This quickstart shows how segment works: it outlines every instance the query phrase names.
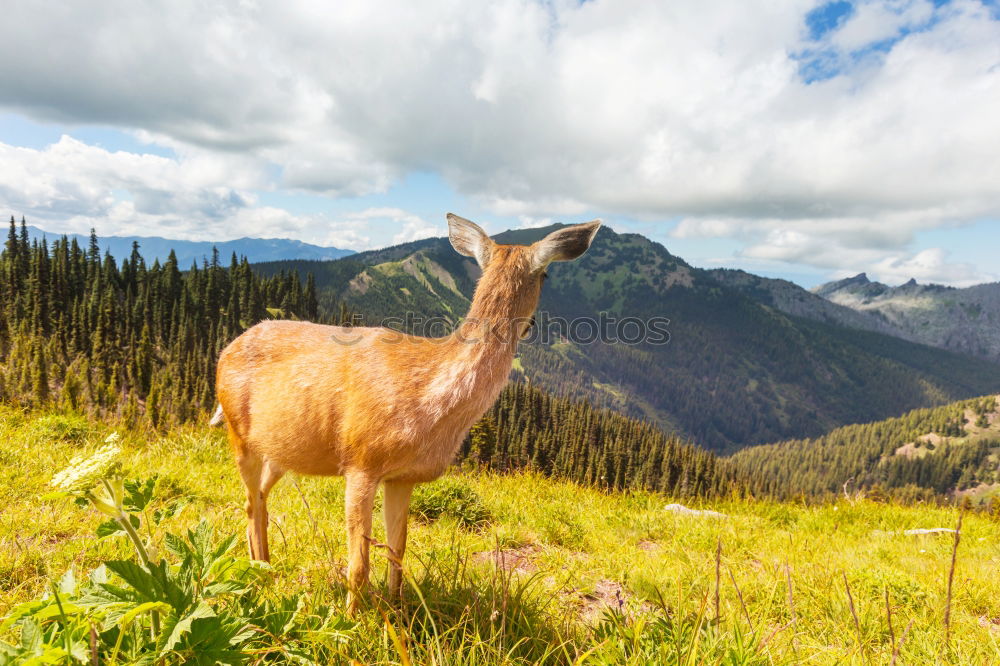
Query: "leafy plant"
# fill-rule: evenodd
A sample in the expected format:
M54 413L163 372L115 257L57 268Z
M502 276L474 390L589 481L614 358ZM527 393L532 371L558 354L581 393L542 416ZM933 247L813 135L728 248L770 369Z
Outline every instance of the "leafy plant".
M456 477L445 477L431 484L418 485L415 489L410 506L411 513L424 521L433 521L445 516L453 517L462 527L475 528L482 527L491 521L491 515L479 496L464 480Z
M318 638L349 637L355 624L326 607L323 617L305 613L304 596L282 598L276 601L265 599L261 584L269 567L234 555L235 535L216 540L209 524L203 520L183 535L165 532L161 539L171 559L151 557L154 533L145 541L138 535L143 526L149 528L177 510L178 503L150 512L156 485L155 479L124 480L117 476L120 449L114 435L89 457L77 457L50 482L58 490L46 497L74 497L81 505L90 505L111 518L96 529L100 539L123 533L135 547L136 559L107 560L80 583L71 570L40 599L18 605L0 622L0 635L17 628L20 640L14 643L0 642L0 664L93 663L146 663L241 664L251 652L283 652L301 657L315 653Z

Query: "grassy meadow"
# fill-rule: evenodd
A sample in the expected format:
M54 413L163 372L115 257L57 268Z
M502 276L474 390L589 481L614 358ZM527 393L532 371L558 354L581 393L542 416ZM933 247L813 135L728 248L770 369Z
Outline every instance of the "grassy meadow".
M28 414L0 406L0 618L0 663L30 663L23 655L37 647L36 663L91 663L93 646L118 643L118 649L100 648L100 663L255 663L504 664L509 663L664 664L990 664L1000 659L1000 526L981 514L964 515L952 584L949 632L944 625L954 535L903 535L902 530L956 526L957 510L844 501L817 506L736 500L702 504L649 493L612 494L530 474L502 476L465 470L418 489L412 508L406 597L402 604L382 598L387 560L375 546L370 604L356 619L344 616L343 480L286 476L270 495L272 568L245 565L243 492L221 431L189 427L158 436L122 431L121 476L156 480L152 500L135 514L151 560L164 559L177 570L177 534L193 543L210 533L213 545L237 534L230 548L232 575L206 569L203 580L228 581L223 586L196 585L205 602L187 623L164 624L158 654L127 650L156 633L154 615L170 616L165 606L152 604L129 613L90 603L79 590L104 561L135 559L135 551L124 535L94 536L106 516L69 498L47 498L50 478L76 455L94 451L111 432L110 427L68 414ZM196 648L197 623L224 610L234 619L230 655L216 658ZM690 515L664 509L674 501L726 515ZM54 633L60 622L79 625L75 643ZM104 571L109 589L124 587L111 571ZM373 538L383 541L378 505Z

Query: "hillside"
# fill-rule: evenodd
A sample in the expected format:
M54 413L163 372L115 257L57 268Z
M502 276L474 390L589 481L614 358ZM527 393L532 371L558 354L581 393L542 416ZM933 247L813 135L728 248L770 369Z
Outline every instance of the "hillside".
M857 310L830 300L786 280L758 276L741 270L729 269L713 269L707 272L722 284L741 291L760 303L790 315L830 324L885 334L915 342L922 342L916 336L894 325L875 312Z
M912 499L962 491L979 499L993 496L1000 488L1000 395L962 401L931 409L916 410L899 417L877 422L846 426L814 439L802 439L746 448L729 459L761 487L778 496L791 496L799 493L816 494L843 492L846 484L849 490L890 490L894 496Z
M121 474L150 492L129 509L165 581L195 579L181 594L157 585L138 590L146 579L127 538L107 528L107 516L70 498L50 498L48 480L74 456L91 453L111 432L110 426L59 413L32 414L0 405L0 503L0 617L0 664L21 664L45 652L49 663L69 663L58 651L72 650L78 664L90 664L94 645L108 663L192 663L250 663L552 665L802 664L813 654L832 664L887 664L898 649L897 664L986 664L995 661L1000 592L995 563L998 541L995 521L977 512L964 516L952 596L946 592L953 536L905 536L903 530L955 526L955 509L840 501L818 506L725 498L708 502L639 491L615 493L530 474L454 473L417 489L411 508L406 597L401 606L384 598L386 562L381 516L373 522L373 600L356 618L345 616L343 478L284 478L270 497L273 566L255 569L245 561L243 490L221 431L189 426L153 436L121 429ZM941 619L949 597L952 627L946 644ZM153 612L160 613L164 628L157 641L151 640ZM676 502L718 514L682 512Z
M604 227L588 253L578 261L551 266L539 309L552 319L598 318L602 312L617 319L668 317L670 344L580 343L561 335L522 346L520 364L531 381L550 390L642 417L717 451L730 451L751 444L818 435L842 424L883 418L912 409L1000 390L1000 367L858 327L861 315L820 322L783 312L773 302L670 254L664 247L637 234L618 234ZM321 303L344 301L370 325L395 317L394 325L414 330L419 323L405 313L424 318L438 317L437 334L467 310L478 268L452 250L446 239L430 239L329 262L281 262L253 265L264 276L291 270L315 275ZM500 242L530 243L553 229L548 228L504 232L495 237ZM836 310L820 299L792 285L802 299Z
M319 246L292 239L247 237L220 241L190 241L148 236L102 236L97 239L100 251L121 258L129 256L132 250L133 243L138 243L143 256L150 265L157 259L162 265L167 259L172 249L175 253L178 265L185 270L194 263L200 266L206 261L211 261L214 247L223 261L228 263L233 253L239 258L246 257L249 262L259 262L292 259L315 260L332 260L355 254L352 250ZM47 239L50 245L64 235L46 231L28 224L27 230L31 240ZM83 248L87 248L90 242L89 236L78 234L65 234L70 241L75 240Z
M983 284L965 288L956 288L933 284L923 285L913 280L895 287L869 280L865 273L817 287L813 290L816 295L868 317L876 318L908 339L994 361L1000 360L1000 283Z

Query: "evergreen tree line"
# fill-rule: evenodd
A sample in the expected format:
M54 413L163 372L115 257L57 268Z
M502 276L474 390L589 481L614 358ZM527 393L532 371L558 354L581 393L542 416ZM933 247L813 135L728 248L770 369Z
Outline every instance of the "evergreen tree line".
M862 489L876 496L890 496L905 500L931 499L955 491L1000 482L996 453L1000 444L1000 432L990 421L998 417L997 398L993 395L934 408L914 410L900 417L877 422L841 427L819 438L794 440L749 448L737 453L730 458L749 478L753 486L775 496L831 494Z
M750 489L745 476L732 464L703 449L667 434L648 422L632 418L610 410L595 408L586 401L561 398L534 387L521 379L507 386L494 406L472 429L461 450L461 457L466 461L498 471L528 469L586 484L617 490L638 489L658 491L676 497L714 497L736 493L744 494Z
M156 427L187 421L214 407L214 367L221 347L251 325L270 316L311 319L319 317L315 285L311 279L304 284L292 271L263 279L253 273L248 262L233 255L228 268L221 266L218 253L183 272L172 251L162 266L158 260L148 267L137 243L120 265L108 253L102 257L93 231L87 248L66 239L30 241L23 217L19 229L13 217L0 259L0 400L29 407L56 405Z

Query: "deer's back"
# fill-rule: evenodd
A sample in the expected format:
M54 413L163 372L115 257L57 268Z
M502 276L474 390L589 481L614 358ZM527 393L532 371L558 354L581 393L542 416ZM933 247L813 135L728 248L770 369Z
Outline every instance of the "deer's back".
M241 444L290 471L309 474L340 474L350 467L362 467L382 476L408 477L424 480L435 477L448 463L470 424L479 414L439 409L426 389L435 385L433 377L441 373L440 345L411 338L404 344L399 334L383 329L346 328L291 321L268 321L254 326L231 343L220 355L217 373L217 393L228 424Z

